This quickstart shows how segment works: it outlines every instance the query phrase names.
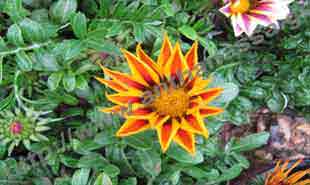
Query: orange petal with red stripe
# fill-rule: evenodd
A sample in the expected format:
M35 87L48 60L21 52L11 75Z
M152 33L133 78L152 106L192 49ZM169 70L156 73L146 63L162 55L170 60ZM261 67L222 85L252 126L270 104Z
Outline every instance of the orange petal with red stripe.
M150 120L153 128L155 128L161 126L163 125L161 124L163 124L171 117L168 115L164 115L166 116L160 115L156 115Z
M199 112L201 116L201 117L205 117L217 115L223 112L224 110L220 108L216 107L206 106L201 107L199 108Z
M159 84L160 80L158 74L151 68L146 64L144 63L138 58L129 52L125 50L122 50L123 53L128 63L132 73L133 73L133 76L140 81L146 82L145 85L149 85L152 86L158 84Z
M151 125L150 125L148 120L138 119L128 119L121 127L118 131L117 130L116 136L121 137L132 135L146 130L150 128Z
M183 148L192 155L195 155L196 150L195 145L195 139L194 134L185 130L181 129L179 129L176 134L174 138L174 141L180 145Z
M189 94L194 94L203 90L209 85L212 79L211 78L205 79L203 79L199 76L195 76L194 78L186 83L185 87Z
M103 70L105 74L112 78L114 80L119 84L126 87L131 88L142 91L146 89L145 85L142 84L144 83L139 82L128 75L115 71L110 70L106 68L102 67Z
M118 92L126 91L129 90L125 87L119 84L115 81L111 80L107 80L99 77L95 77L95 79L99 81L101 83Z
M160 52L157 62L159 64L160 68L163 68L165 66L169 59L172 53L172 47L167 34L165 34L162 46Z
M158 127L157 128L157 132L160 144L163 152L166 152L169 147L171 142L173 139L173 138L177 132L179 128L179 124L176 120L172 119L174 120L169 119L169 120L165 122L165 123Z
M141 46L141 44L138 44L136 48L136 52L139 59L146 64L155 72L160 76L161 73L160 72L158 64L153 61L144 51Z
M198 43L196 40L190 49L186 54L185 56L188 68L190 69L188 70L193 70L193 69L198 67L196 67L198 64Z
M164 67L164 73L165 75L168 79L173 78L177 78L180 73L182 76L187 69L187 66L185 58L182 53L180 44L177 42L174 49L172 54L167 63Z
M125 93L119 93L110 95L106 94L107 99L116 104L126 106L129 104L141 103L143 100L144 99L140 96L134 95L130 95L132 94L127 92Z
M200 97L203 101L206 104L213 100L221 94L223 90L223 88L210 88L210 89L194 94L195 95L191 98L195 98Z
M195 133L200 134L208 138L209 135L202 118L197 114L196 115L192 114L188 115L186 115L182 120L181 128L184 130Z
M152 109L148 107L140 107L138 108L132 108L131 107L128 111L127 116L130 120L132 118L139 119L147 119L154 115L154 113ZM129 110L132 109L134 110Z

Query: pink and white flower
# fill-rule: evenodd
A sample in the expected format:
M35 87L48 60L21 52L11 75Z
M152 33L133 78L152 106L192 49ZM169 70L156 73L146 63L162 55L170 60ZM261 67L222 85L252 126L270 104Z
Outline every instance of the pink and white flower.
M235 36L239 36L245 32L248 36L252 35L257 25L269 26L273 24L279 27L278 20L283 20L289 15L290 11L288 5L295 0L224 0L225 5L220 10L224 15L231 18L232 24L234 30Z

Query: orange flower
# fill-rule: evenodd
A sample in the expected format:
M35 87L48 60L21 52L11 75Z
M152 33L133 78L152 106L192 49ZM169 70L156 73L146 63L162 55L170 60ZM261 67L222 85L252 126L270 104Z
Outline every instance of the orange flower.
M142 49L139 44L136 49L136 56L126 50L122 50L131 70L131 74L126 74L110 70L102 66L104 72L111 80L96 77L97 80L118 92L112 95L106 95L108 99L116 105L110 108L106 108L101 111L110 113L119 112L124 108L131 107L131 111L126 113L127 120L121 127L116 134L119 137L129 136L149 129L156 129L160 144L164 153L167 149L173 140L191 154L195 155L195 134L199 134L208 137L208 132L203 120L206 116L216 115L224 111L220 108L206 105L218 96L224 89L218 88L205 89L210 81L202 78L198 72L198 58L197 54L198 44L196 41L184 57L179 42L172 48L168 36L165 36L157 62L154 62Z
M310 181L309 179L305 180L299 180L302 178L306 176L307 174L310 175L310 169L296 172L291 175L289 175L295 167L299 165L302 161L303 160L300 160L293 164L291 168L287 169L289 162L287 161L281 166L280 167L281 162L282 161L278 162L273 172L268 175L265 181L265 185L310 185Z

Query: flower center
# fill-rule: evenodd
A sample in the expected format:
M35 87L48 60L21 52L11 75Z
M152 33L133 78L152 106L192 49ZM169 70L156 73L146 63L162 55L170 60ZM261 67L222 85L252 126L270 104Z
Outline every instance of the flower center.
M243 13L247 12L250 8L251 5L250 0L236 0L232 2L232 4L230 8L233 13Z
M181 116L185 114L187 110L189 105L190 99L189 95L185 92L183 88L179 88L177 89L170 89L166 91L162 91L160 95L156 98L154 100L151 105L159 114L164 115L169 115L172 117L177 117Z
M21 123L17 121L13 122L10 126L10 131L14 134L20 134L22 131L23 127Z

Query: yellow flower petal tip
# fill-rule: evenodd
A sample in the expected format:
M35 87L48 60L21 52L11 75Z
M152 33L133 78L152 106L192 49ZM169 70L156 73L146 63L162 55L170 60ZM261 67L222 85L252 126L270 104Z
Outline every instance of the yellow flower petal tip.
M173 141L194 157L196 152L195 141L195 134L201 135L208 139L209 136L208 131L204 123L203 118L210 116L214 116L222 112L221 108L210 106L207 104L219 96L224 88L214 88L206 89L211 79L205 79L198 73L195 67L198 63L198 43L196 40L185 56L182 52L180 43L178 42L172 47L167 34L165 34L160 54L156 62L142 50L141 43L136 46L137 56L124 49L121 49L130 68L132 74L125 74L117 71L113 71L101 66L105 74L112 79L108 80L98 77L94 77L100 82L116 91L118 93L110 95L106 94L107 99L116 105L111 108L107 108L100 110L104 112L120 112L127 108L126 113L122 115L127 119L115 135L118 137L124 137L132 135L151 129L156 131L162 151L166 152ZM192 74L186 73L181 73L188 70Z

